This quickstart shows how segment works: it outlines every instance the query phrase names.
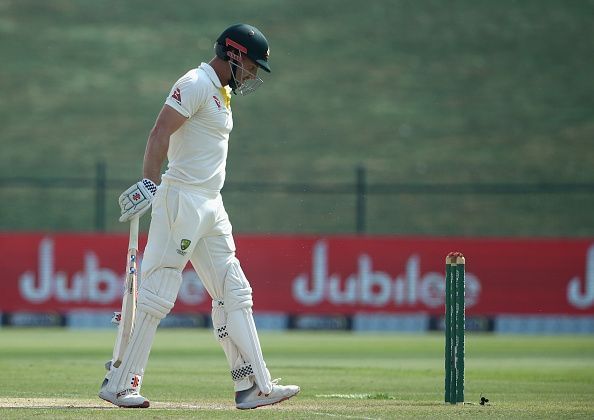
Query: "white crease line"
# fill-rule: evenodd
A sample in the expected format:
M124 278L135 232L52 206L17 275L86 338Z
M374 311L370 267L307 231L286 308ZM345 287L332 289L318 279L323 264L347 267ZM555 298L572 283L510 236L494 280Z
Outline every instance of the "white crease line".
M335 417L349 419L373 420L377 420L379 419L369 417L365 417L351 416L347 415L335 414L319 412L313 412L312 414L318 415L331 417Z

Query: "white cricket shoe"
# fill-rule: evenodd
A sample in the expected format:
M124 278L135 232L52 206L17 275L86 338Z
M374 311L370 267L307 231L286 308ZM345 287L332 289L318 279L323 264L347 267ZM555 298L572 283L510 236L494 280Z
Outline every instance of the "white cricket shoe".
M126 408L148 408L150 404L149 400L142 396L136 390L130 389L116 393L107 390L107 386L108 379L105 379L98 394L100 398L119 407Z
M290 398L297 394L300 390L300 387L295 385L278 385L280 378L272 381L272 391L268 394L263 394L255 383L250 389L236 392L235 400L237 409L252 409L281 402Z

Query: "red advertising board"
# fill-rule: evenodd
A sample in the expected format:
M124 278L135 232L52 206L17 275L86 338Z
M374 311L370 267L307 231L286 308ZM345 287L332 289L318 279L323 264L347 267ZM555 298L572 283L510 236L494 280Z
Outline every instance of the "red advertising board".
M263 236L237 235L236 240L239 258L254 291L255 309L259 312L279 312L295 314L414 313L443 314L445 256L451 251L462 251L466 257L467 311L469 315L527 314L555 314L594 315L594 239L506 239L484 238L475 239L436 237ZM114 310L120 306L127 244L127 235L63 234L19 234L4 233L0 235L1 275L0 312L66 312L77 309ZM184 272L184 280L174 312L209 312L212 303L189 265ZM142 249L146 238L141 238Z

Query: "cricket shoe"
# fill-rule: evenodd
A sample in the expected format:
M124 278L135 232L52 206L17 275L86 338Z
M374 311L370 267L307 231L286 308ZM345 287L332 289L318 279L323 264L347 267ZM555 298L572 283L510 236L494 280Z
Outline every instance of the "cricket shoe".
M256 384L246 390L236 392L235 400L237 409L253 409L259 407L275 404L281 402L290 398L297 394L300 390L299 386L293 385L279 385L280 378L272 381L272 390L268 395L261 392Z
M107 377L104 381L98 394L100 398L119 407L126 408L148 408L150 404L149 400L139 394L138 390L130 389L115 393L108 391L107 386L108 381Z

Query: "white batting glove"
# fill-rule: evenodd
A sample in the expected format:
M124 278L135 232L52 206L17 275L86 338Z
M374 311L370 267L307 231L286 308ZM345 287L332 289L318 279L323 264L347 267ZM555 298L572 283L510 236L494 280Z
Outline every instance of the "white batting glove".
M157 185L149 179L145 178L134 184L120 195L119 200L119 205L121 209L121 216L119 219L120 222L127 222L134 216L140 217L149 209L157 189Z

